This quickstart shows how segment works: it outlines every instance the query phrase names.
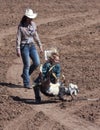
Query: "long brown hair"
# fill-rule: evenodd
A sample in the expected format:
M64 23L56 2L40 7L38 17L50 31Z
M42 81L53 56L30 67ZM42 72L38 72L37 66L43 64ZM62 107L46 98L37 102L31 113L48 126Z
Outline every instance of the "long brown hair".
M27 17L24 15L21 20L20 23L22 26L26 23Z

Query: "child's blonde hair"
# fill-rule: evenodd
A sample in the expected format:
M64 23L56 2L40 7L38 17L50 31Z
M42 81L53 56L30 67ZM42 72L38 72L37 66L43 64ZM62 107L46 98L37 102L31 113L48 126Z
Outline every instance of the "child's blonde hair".
M59 56L58 50L56 48L52 48L50 49L45 51L45 58L46 60L49 59L54 55Z
M52 55L49 57L49 60L55 62L53 63L58 63L60 59L59 56L58 52L54 52L50 54Z

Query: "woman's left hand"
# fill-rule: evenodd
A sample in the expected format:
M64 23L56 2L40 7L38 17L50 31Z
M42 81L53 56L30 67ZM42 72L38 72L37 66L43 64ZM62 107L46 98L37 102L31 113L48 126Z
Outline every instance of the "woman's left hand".
M43 52L43 49L41 45L40 48L40 52Z

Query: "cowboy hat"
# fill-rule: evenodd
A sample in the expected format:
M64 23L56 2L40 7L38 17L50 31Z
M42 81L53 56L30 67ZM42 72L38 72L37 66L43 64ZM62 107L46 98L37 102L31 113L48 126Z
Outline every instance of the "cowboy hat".
M33 19L37 17L37 13L33 13L33 10L31 9L26 9L25 14L25 16L31 19Z

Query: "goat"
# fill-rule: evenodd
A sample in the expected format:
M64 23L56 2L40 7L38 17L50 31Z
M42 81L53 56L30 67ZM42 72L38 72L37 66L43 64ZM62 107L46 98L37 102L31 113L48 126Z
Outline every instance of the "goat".
M56 82L55 84L51 83L50 79L50 75L52 72L53 65L52 68L49 70L48 75L46 80L41 80L41 84L39 86L40 90L44 95L52 97L54 96L58 96L61 100L64 100L64 95L70 95L73 100L75 95L76 96L79 91L78 88L78 86L74 84L70 83L67 88L64 84L65 83L65 79L64 75L62 78L62 82ZM56 78L56 77L54 74L55 78Z

